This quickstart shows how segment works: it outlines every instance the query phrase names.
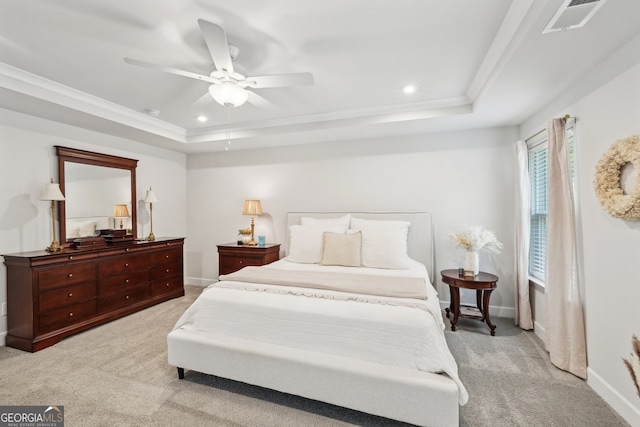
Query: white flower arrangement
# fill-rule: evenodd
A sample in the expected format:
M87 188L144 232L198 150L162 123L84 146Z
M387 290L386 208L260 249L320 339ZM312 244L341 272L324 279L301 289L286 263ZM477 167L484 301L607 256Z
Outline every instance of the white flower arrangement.
M633 352L631 355L630 360L624 359L623 360L630 373L633 381L640 397L640 340L634 335L632 338L632 342Z
M470 251L478 251L484 249L486 249L496 254L500 254L503 245L497 238L494 232L484 229L478 225L473 226L466 226L463 231L454 233L450 235L450 238L460 247Z

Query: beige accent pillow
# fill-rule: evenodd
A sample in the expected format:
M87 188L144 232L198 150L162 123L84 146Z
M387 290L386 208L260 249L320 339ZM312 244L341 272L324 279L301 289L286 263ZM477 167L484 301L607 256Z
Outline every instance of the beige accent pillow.
M362 233L359 231L354 233L344 234L325 232L323 236L323 249L322 258L320 262L321 265L334 265L352 267L360 267L361 253Z

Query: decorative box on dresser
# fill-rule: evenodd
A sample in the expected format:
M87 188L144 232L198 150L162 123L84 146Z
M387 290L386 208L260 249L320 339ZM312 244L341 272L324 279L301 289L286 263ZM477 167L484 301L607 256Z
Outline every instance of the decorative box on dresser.
M258 246L240 245L233 243L217 245L219 257L219 275L229 274L238 270L246 266L261 266L279 260L280 244L267 244Z
M68 248L56 253L41 251L3 255L7 273L7 328L6 346L34 352L55 344L64 337L132 313L164 301L184 295L183 268L183 250L184 238L160 238L153 241L136 241L109 245L105 247L73 250Z

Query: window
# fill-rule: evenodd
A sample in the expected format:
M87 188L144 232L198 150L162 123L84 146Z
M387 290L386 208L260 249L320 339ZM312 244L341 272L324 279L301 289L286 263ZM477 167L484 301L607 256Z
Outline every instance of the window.
M545 278L545 274L547 231L547 205L548 193L547 184L548 142L546 130L527 140L529 155L528 154L530 185L530 237L529 260L529 276L543 285ZM572 180L574 177L575 156L574 152L575 138L573 121L568 121L566 131L567 142L569 147L570 165Z

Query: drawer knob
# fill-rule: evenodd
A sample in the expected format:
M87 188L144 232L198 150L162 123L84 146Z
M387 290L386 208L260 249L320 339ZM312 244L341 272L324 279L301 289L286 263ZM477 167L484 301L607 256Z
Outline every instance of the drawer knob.
M169 259L169 255L165 255L165 259Z
M170 271L170 269L166 269L166 273L169 273Z
M73 317L73 312L70 312L68 316L71 317Z
M166 283L166 287L169 287L170 285L170 283Z
M73 297L73 293L69 293L68 296L69 297Z
M129 283L129 279L125 279L125 283Z
M70 273L68 274L68 278L70 278L74 276L72 275L74 274Z
M125 263L125 267L128 267L129 265L129 263Z
M243 261L241 260L238 262L241 264L243 264Z
M128 294L125 298L126 299L128 300L130 298Z
M129 248L125 248L125 251L128 252L129 250Z
M73 256L69 256L68 259L71 260L73 259Z

